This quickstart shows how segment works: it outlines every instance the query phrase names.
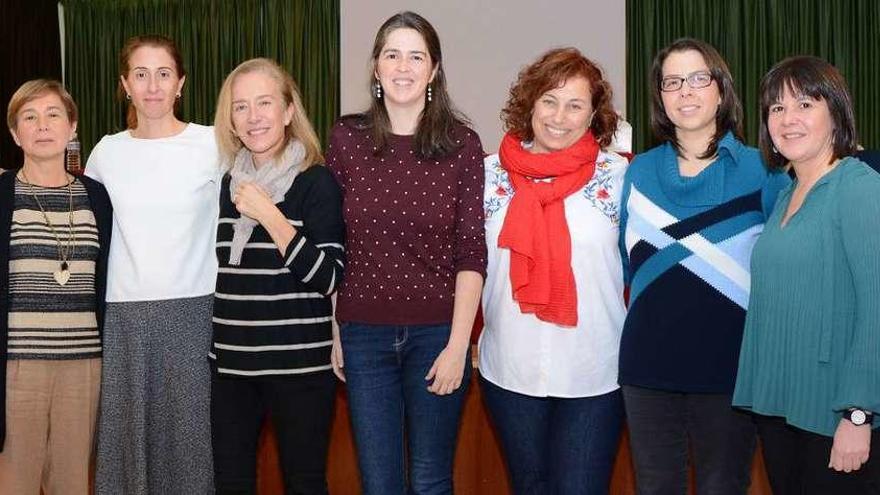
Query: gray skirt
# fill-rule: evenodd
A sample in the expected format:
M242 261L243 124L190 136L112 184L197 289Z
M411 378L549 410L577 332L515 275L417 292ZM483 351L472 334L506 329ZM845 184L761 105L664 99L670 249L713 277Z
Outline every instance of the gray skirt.
M190 298L155 301L108 303L103 334L103 371L97 436L96 495L118 495L165 494L198 495L213 493L213 476L210 421L210 374L207 356L211 340L213 295Z

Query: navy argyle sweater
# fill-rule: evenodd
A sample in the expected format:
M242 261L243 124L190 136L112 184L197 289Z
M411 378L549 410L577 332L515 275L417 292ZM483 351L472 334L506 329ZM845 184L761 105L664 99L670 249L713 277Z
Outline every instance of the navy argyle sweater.
M732 394L750 288L749 262L752 249L774 204L779 191L789 183L787 175L768 172L757 150L745 146L729 133L719 142L717 159L695 177L681 177L675 150L669 142L635 157L626 174L622 198L620 243L630 288L630 304L621 340L619 383L668 391Z

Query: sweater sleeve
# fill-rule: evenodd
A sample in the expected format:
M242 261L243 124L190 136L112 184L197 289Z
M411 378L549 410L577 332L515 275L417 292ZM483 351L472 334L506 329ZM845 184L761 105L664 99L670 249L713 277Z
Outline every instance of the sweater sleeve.
M485 279L486 272L487 254L485 234L483 198L485 178L483 149L479 137L471 129L463 136L464 144L456 157L461 167L458 174L454 255L454 268L456 273L467 270L479 272Z
M347 185L347 177L345 173L344 158L341 152L342 143L344 140L344 133L349 133L343 121L338 121L331 130L325 155L326 159L326 167L331 172L344 193Z
M344 223L342 215L342 197L339 187L329 171L320 165L314 165L312 170L305 172L315 175L307 190L302 209L302 226L296 226L297 232L289 244L284 255L284 264L294 276L313 290L322 294L329 295L335 291L342 279L344 263Z
M839 374L833 405L835 411L857 406L880 414L880 303L880 212L880 175L866 168L857 172L838 188L839 202L840 233L855 292L855 326L845 359Z

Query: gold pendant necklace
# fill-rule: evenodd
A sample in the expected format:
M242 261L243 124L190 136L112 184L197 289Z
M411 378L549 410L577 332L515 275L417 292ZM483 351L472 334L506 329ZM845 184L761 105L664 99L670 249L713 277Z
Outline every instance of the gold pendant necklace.
M64 286L69 280L71 275L68 262L74 251L75 246L74 243L75 237L72 216L73 208L72 185L73 179L67 183L69 198L68 221L69 235L66 248L55 228L52 224L45 210L39 200L35 192L33 185L22 168L21 173L25 183L28 185L30 192L38 206L43 216L46 223L52 232L56 239L58 246L59 269L53 272L53 276L55 280L59 285Z

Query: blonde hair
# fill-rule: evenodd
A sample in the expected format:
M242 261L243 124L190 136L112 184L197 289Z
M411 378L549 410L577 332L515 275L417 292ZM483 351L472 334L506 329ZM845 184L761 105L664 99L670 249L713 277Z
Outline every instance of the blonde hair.
M64 106L69 122L74 123L78 121L78 110L76 104L71 96L61 83L55 80L47 79L38 79L28 81L22 84L12 96L9 102L7 112L7 125L10 130L17 131L17 117L22 108L28 103L47 94L52 93L58 96Z
M319 141L305 111L297 86L292 77L275 62L265 58L254 58L241 63L227 76L220 90L214 122L216 140L220 151L222 164L228 168L243 145L242 141L233 133L234 129L232 121L232 85L239 75L257 72L265 73L276 82L286 105L292 105L294 111L290 122L285 128L285 145L280 148L278 154L282 153L291 140L296 139L302 143L306 153L303 162L303 169L323 161Z

